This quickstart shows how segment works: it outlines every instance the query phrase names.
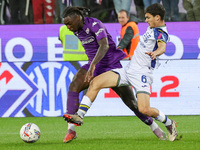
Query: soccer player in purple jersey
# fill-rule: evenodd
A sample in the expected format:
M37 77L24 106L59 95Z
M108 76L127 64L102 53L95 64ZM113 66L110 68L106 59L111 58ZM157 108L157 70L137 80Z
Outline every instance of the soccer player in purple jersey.
M75 75L71 83L70 83L67 102L67 113L63 115L64 119L67 121L69 113L72 115L76 113L79 107L79 92L89 87L90 82L94 77L112 69L118 68L122 68L120 61L127 55L119 49L116 49L116 46L110 35L105 27L102 22L97 19L93 18L84 17L82 12L87 10L87 8L73 7L67 7L63 13L63 21L67 28L73 32L81 41L87 55L89 59L88 64L81 67ZM157 137L162 140L168 139L166 135L153 120L152 118L142 114L138 111L137 104L131 86L124 86L122 87L116 87L112 88L121 98L126 105L135 113L137 117L145 123L150 126L150 128ZM66 143L71 141L77 137L75 130L74 124L68 123L68 130L64 139L65 144Z

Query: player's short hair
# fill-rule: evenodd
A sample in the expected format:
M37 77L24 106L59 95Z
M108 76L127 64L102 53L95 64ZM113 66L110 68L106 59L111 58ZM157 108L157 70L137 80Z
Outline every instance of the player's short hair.
M156 4L153 4L147 7L145 11L145 15L147 13L149 13L154 16L159 15L161 18L161 20L164 20L165 12L165 8L163 7L164 6L159 3L154 3Z
M120 13L121 12L125 12L128 18L129 16L130 18L130 12L129 12L126 10L122 9L118 12Z

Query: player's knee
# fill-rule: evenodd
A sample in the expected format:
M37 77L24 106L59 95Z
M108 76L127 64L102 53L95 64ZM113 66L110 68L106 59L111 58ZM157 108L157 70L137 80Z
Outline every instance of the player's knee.
M80 92L82 89L81 84L78 82L72 81L69 86L69 91Z
M98 81L94 78L90 83L90 87L89 85L90 90L99 90L101 87Z

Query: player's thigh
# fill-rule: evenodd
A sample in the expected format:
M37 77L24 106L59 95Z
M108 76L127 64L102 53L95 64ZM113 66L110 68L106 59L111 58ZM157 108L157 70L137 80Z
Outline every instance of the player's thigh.
M112 71L108 71L108 72L103 73L99 75L93 79L90 85L91 86L94 88L100 89L105 88L113 87L117 86L117 82L118 82L119 75Z

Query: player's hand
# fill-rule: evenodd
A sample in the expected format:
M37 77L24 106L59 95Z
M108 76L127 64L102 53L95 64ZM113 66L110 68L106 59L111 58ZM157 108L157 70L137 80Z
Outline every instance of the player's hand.
M121 49L121 46L118 46L117 49Z
M95 65L92 65L91 63L90 67L87 72L86 75L84 82L90 82L94 76L93 73L94 75Z
M145 52L145 54L149 55L153 61L156 57L156 54L154 52L150 51L151 52Z

